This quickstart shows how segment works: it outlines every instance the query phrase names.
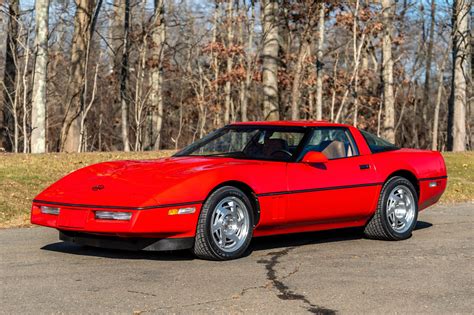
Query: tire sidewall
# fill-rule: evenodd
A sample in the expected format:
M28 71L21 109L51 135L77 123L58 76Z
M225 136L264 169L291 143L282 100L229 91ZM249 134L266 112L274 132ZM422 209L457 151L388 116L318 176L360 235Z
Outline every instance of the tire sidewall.
M205 241L214 254L218 257L226 260L240 257L247 249L250 243L253 234L254 216L251 203L247 195L237 188L229 186L225 186L218 189L213 193L210 196L205 202L204 206L205 210ZM243 211L247 211L249 219L249 230L245 242L238 250L231 252L222 251L214 241L211 232L211 223L213 215L219 202L226 197L238 198L247 208Z
M382 223L384 228L394 239L399 240L407 239L411 236L412 232L416 225L418 216L418 195L412 183L406 179L402 177L394 177L387 182L383 187L379 207L382 212ZM387 214L387 204L391 191L397 186L403 186L410 190L413 196L414 200L415 208L415 212L413 220L409 229L402 233L396 231L390 226Z

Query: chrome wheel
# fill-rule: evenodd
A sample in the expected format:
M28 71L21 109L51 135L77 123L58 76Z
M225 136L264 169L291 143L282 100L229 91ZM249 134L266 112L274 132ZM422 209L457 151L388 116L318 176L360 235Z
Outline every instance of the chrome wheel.
M233 197L225 197L216 206L211 219L211 234L214 242L223 252L233 252L239 250L245 242L249 231L249 213L247 208L243 202L239 198Z
M409 188L402 185L398 185L390 193L387 203L386 209L388 221L391 227L394 231L399 233L403 233L409 230L413 223L415 216L416 209L415 200L413 195Z

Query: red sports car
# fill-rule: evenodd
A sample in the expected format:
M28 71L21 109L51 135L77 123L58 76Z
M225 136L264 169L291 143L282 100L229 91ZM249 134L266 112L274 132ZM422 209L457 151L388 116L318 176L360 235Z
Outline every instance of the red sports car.
M417 221L418 212L437 202L448 184L444 160L439 152L399 148L378 137L348 125L309 121L295 122L268 122L236 123L215 131L169 158L153 160L105 162L80 169L64 177L39 194L33 201L31 223L58 229L62 240L90 246L136 250L162 250L191 249L199 258L225 260L240 257L247 249L252 237L280 234L351 227L364 227L365 235L370 238L389 240L402 240L410 237Z

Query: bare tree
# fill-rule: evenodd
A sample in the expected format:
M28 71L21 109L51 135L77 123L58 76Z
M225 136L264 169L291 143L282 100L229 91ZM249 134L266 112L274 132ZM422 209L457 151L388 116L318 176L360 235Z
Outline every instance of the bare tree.
M453 151L464 151L466 148L466 116L467 94L467 79L469 71L468 67L469 37L469 28L468 24L471 1L467 0L455 0L453 4L453 48L452 52L453 56L453 70L451 94L449 103L448 124L448 150Z
M248 106L250 95L250 91L252 83L252 75L254 72L254 66L258 55L258 51L255 52L255 56L252 56L252 51L253 43L255 36L255 1L253 0L249 3L250 14L249 18L246 13L247 19L248 34L247 43L247 51L242 61L245 65L245 79L241 83L240 97L241 99L241 121L248 121ZM244 9L247 10L247 9L244 4ZM244 28L242 24L242 33Z
M428 115L430 111L429 104L429 97L431 85L431 70L433 57L434 35L436 19L436 0L431 0L430 28L429 33L428 45L426 55L425 74L425 78L423 90L423 97L421 100L422 115L423 121L428 122ZM429 138L425 139L421 139L428 141ZM426 134L429 135L428 131Z
M112 16L110 19L109 32L109 60L109 66L111 71L113 71L115 77L118 78L120 73L121 65L121 61L123 41L124 37L123 35L124 29L123 27L125 10L125 0L114 0L112 11L113 11Z
M152 141L154 149L157 150L160 148L161 140L161 135L163 123L163 97L162 93L163 83L163 54L166 37L165 11L164 2L163 0L155 0L155 5L152 23L151 46L151 58L152 62L151 77L151 93L150 97L152 105L152 125L153 123L152 132Z
M447 53L437 70L438 74L438 87L433 117L432 138L432 143L431 150L438 150L438 139L439 119L439 115L441 104L444 87L443 82L444 73L444 69L446 61Z
M233 45L234 38L234 34L233 30L234 26L233 16L234 12L233 8L234 6L234 0L227 0L226 19L227 30L226 28L227 35L227 47L226 74L227 78L225 84L224 91L225 95L224 112L224 124L228 124L230 121L232 101L232 95L231 97L232 87L232 78L231 78L233 67L233 54L231 50Z
M279 93L278 86L279 50L280 48L278 26L278 12L279 6L277 0L262 0L263 22L263 54L262 52L263 66L262 74L263 82L263 91L264 95L263 106L264 118L267 120L275 120L279 119Z
M383 88L383 95L384 113L385 115L383 127L383 135L389 142L395 143L395 103L393 85L393 70L392 47L392 38L391 40L392 32L392 7L393 3L389 0L382 0L382 12L384 28L382 43L382 66Z
M323 53L324 42L325 20L325 6L324 2L322 2L319 9L318 32L317 54L316 69L317 73L316 92L316 102L315 106L316 114L316 120L322 120L323 96L323 78L324 72L323 65L323 58L324 54Z
M86 104L81 112L80 123L80 134L78 152L88 151L87 150L87 141L85 124L88 114L91 109L94 102L97 89L97 81L99 64L97 64L95 68L91 99L90 100L87 105ZM85 89L86 91L87 89L87 83Z
M309 52L311 41L311 36L313 33L313 29L318 17L317 13L317 9L319 6L317 2L310 1L305 3L303 7L308 15L308 19L305 24L299 39L299 46L298 50L296 63L293 78L291 96L291 120L298 120L300 116L300 82L302 78L304 70L304 62Z
M35 57L36 57L34 78L33 87L32 112L31 117L32 121L31 126L31 153L44 153L46 150L46 113L47 83L48 49L48 30L49 8L49 0L37 0L35 4L36 16L36 30Z
M16 81L18 82L17 87L18 85L17 91L22 91L21 95L22 111L22 123L23 145L23 153L29 153L30 145L29 147L28 116L29 112L28 103L29 83L30 79L28 75L29 70L30 50L30 46L29 44L30 40L31 28L26 26L26 35L23 43L19 42L24 51L24 61L22 66L23 70L21 73L21 88L20 85L20 80ZM18 152L18 142L19 140L18 127L15 127L15 152ZM17 117L18 113L13 114ZM17 104L14 106L17 107ZM20 29L22 30L22 26Z
M12 143L10 131L14 126L11 110L13 107L13 103L16 98L16 89L17 63L15 59L17 55L17 46L19 23L19 0L11 0L9 6L7 38L6 45L5 68L3 79L3 84L4 94L2 106L0 109L0 148L4 148L8 151L12 149Z
M352 56L353 58L352 67L353 65L352 73L348 82L347 87L341 99L339 108L335 117L334 121L339 122L343 114L345 108L345 104L349 96L349 93L352 92L352 95L355 95L354 108L354 122L357 122L358 109L357 96L357 91L359 76L359 68L361 64L360 60L362 53L362 49L364 45L367 32L361 31L362 34L359 40L358 32L360 32L358 29L358 24L360 5L360 0L355 0L355 6L354 11L352 14L352 48L353 52Z
M128 120L129 110L129 104L130 98L128 94L128 86L129 64L130 42L129 34L130 30L130 0L125 0L124 18L123 27L124 31L123 36L123 42L121 62L120 81L120 91L121 113L121 134L123 149L126 152L130 151L130 146L128 130L129 128Z
M66 107L64 119L61 132L61 150L68 152L76 152L79 146L80 130L80 121L79 116L82 109L82 94L85 76L87 48L90 40L91 34L92 19L94 4L94 0L76 0L76 11L74 21L74 29L73 40L71 50L71 63L68 86L68 90L66 94Z

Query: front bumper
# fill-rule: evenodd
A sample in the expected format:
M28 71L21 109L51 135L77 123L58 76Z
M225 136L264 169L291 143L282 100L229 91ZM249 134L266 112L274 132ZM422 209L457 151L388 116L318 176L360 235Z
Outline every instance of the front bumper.
M32 207L31 216L31 223L48 227L55 228L61 231L68 231L85 233L90 234L98 234L116 237L133 237L157 239L178 238L193 238L195 235L197 223L201 207L200 203L185 206L196 208L195 213L170 215L170 210L174 210L175 206L137 210L109 209L106 211L129 212L133 213L130 220L125 221L98 219L94 216L96 211L103 211L104 209L92 206L86 207L56 206L60 208L59 215L49 214L42 213L40 207L47 204L35 202Z
M146 238L122 238L103 235L98 235L69 231L60 231L59 236L60 240L73 243L75 244L89 246L103 248L127 250L135 251L139 250L150 251L166 251L188 249L193 247L194 242L194 238L191 237L187 238L170 238L166 239Z

